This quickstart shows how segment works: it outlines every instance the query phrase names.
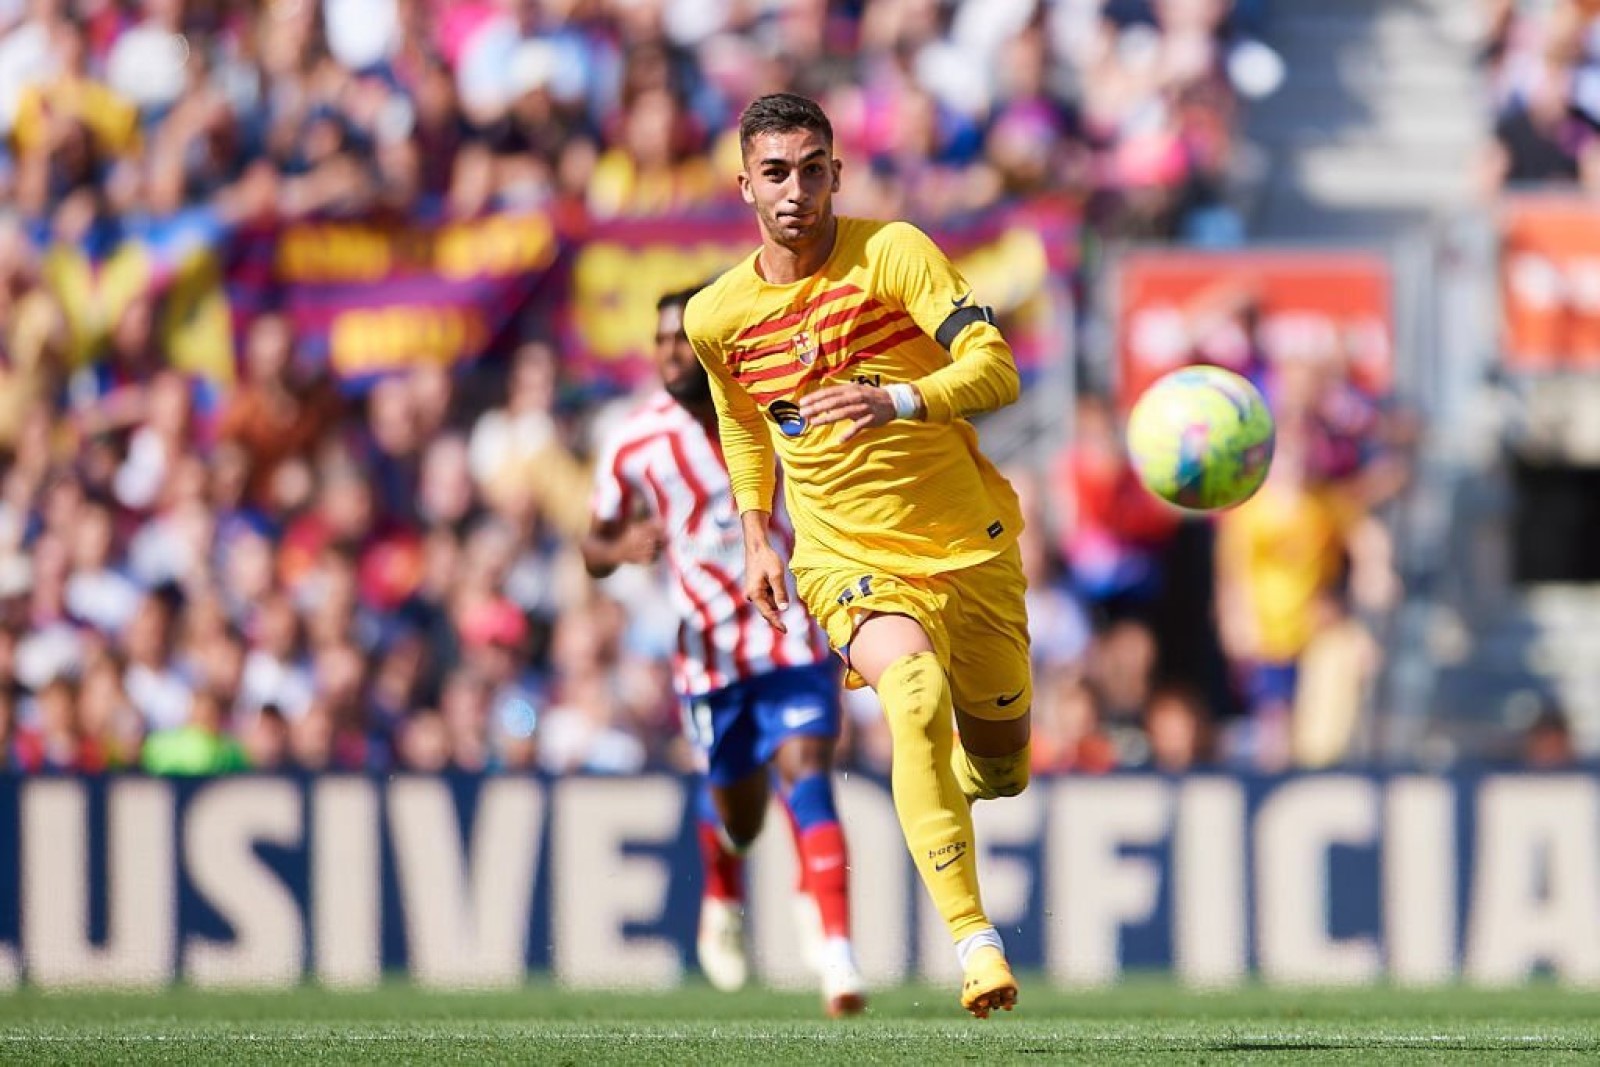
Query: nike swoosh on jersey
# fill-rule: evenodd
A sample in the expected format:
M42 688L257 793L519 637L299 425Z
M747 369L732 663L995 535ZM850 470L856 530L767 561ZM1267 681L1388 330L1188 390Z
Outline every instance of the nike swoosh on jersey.
M996 699L996 704L1001 707L1006 707L1016 702L1023 694L1024 690L1020 690L1015 693L1008 696L1004 695Z
M957 298L951 298L951 303L955 309L959 309L965 306L972 296L972 292L970 289L967 293Z

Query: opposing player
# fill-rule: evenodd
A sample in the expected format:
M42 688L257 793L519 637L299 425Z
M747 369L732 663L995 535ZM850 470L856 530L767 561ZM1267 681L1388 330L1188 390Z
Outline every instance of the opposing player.
M831 203L841 177L828 118L814 102L791 94L773 94L754 101L742 114L739 189L759 220L761 247L689 301L686 330L711 377L725 455L744 532L746 594L779 633L793 628L784 558L770 543L776 461L780 461L797 543L789 562L796 590L847 665L850 684L873 686L885 710L893 744L892 795L919 874L953 935L964 973L962 1004L978 1018L1015 1003L1019 991L1000 938L980 906L970 802L1020 793L1028 782L1031 692L1024 580L1016 541L1022 522L1016 494L981 452L969 417L1010 404L1019 394L1019 379L1009 347L961 275L933 242L912 225L836 217Z
M836 812L831 776L834 743L839 731L838 673L820 637L798 605L782 613L783 632L769 628L743 596L743 539L720 446L709 381L683 333L683 313L691 291L665 295L658 304L655 357L663 388L631 415L605 450L598 468L592 529L582 546L587 569L604 577L622 564L651 562L665 550L681 622L675 672L688 730L703 756L710 803L702 803L700 839L706 877L697 948L703 970L718 988L739 989L748 978L743 933L743 855L760 833L768 806L771 771L775 771L794 831L803 892L812 897L823 934L820 957L824 1003L830 1015L858 1014L865 1006L864 986L850 940L846 842ZM794 538L786 523L774 522L770 531L788 547Z

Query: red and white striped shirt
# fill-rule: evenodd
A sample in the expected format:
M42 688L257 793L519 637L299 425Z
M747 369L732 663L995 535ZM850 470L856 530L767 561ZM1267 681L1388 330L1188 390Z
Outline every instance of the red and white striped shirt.
M674 682L682 696L700 695L773 670L819 662L828 656L825 640L794 596L785 615L788 634L776 632L743 597L743 533L717 437L664 391L654 395L624 421L597 464L593 511L599 522L611 522L649 511L663 524L667 535L672 595L680 620ZM794 533L780 502L770 525L784 558L794 551Z

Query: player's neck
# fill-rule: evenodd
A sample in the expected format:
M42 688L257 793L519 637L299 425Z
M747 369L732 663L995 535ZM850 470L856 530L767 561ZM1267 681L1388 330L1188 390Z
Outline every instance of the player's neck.
M830 216L825 236L807 246L790 246L777 243L769 235L763 234L763 244L757 262L758 271L763 279L772 284L780 285L795 283L820 271L831 256L837 240L838 228L838 216Z

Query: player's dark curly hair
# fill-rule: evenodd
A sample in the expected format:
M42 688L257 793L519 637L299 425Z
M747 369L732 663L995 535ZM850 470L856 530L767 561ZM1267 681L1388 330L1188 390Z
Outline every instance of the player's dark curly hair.
M833 144L833 127L823 109L813 100L793 93L781 92L762 96L751 102L742 113L739 127L741 151L747 151L754 137L768 133L780 133L795 130L808 130L820 134L831 148Z

